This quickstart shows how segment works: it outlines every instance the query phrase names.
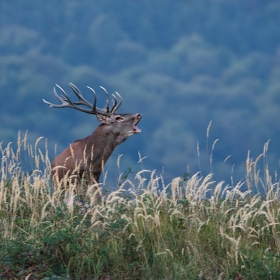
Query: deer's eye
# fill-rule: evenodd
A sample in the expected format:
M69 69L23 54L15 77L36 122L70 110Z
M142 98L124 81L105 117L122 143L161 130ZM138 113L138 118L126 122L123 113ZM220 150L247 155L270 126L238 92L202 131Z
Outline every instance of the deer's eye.
M120 122L121 120L122 122L124 118L120 116L116 116L115 119L115 120Z

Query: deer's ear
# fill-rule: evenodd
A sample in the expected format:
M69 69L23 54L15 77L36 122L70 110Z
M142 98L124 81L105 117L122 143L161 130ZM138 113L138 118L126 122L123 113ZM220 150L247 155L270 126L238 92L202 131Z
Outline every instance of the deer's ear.
M96 116L99 122L100 121L101 123L108 124L109 123L110 117L105 115L97 114L96 115Z

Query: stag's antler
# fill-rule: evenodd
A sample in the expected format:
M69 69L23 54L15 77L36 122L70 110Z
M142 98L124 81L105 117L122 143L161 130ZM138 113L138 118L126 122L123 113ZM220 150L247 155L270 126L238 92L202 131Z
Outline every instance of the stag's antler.
M118 105L117 102L117 100L114 94L112 94L113 98L113 105L110 111L109 108L108 94L107 90L104 87L100 86L100 88L102 88L106 94L107 98L106 105L103 110L107 109L106 110L107 112L111 114L114 114L120 106L122 103L122 99L120 95L116 92L114 93L119 97L120 101ZM92 88L88 87L90 89L94 92L94 90Z
M59 96L57 93L56 89L54 87L54 94L56 97L61 103L62 104L54 104L47 101L43 99L43 101L51 107L58 108L65 108L63 107L73 108L80 111L91 114L95 114L110 115L115 113L122 103L122 99L120 95L116 92L116 94L120 100L119 105L115 96L116 95L112 94L113 98L113 105L111 109L109 109L109 96L107 91L105 88L101 87L105 92L106 96L106 104L104 108L102 109L96 107L96 94L94 90L90 87L88 87L92 92L94 96L94 103L92 104L84 98L81 92L74 84L70 83L69 85L79 100L75 102L71 101L64 90L58 85L56 83L56 86L60 89L63 94ZM82 105L87 107L91 109L89 110L78 106L78 105Z

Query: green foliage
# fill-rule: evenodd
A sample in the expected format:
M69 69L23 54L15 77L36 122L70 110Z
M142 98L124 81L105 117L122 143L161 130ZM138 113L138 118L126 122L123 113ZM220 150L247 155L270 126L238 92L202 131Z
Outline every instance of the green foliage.
M264 182L260 177L256 166L261 157L266 157L267 144L263 154L254 160L248 156L246 163L246 184L240 183L224 186L224 182L214 182L212 173L204 177L198 173L191 175L185 172L182 177L175 178L166 186L162 177L153 172L142 170L135 172L130 168L125 172L120 174L116 190L102 193L96 200L96 186L86 186L86 181L80 185L70 181L66 187L61 184L57 184L51 188L49 181L50 163L47 150L44 155L39 145L40 137L36 142L34 148L27 144L27 134L22 140L19 135L16 153L9 143L7 147L0 146L1 158L0 203L0 277L11 279L101 279L105 278L122 279L253 279L279 279L280 251L279 228L279 182L273 183L267 168ZM28 173L22 172L20 158L21 150L28 146L30 160L37 169ZM39 171L37 167L45 165L44 172ZM262 190L263 196L259 192L253 193L253 189ZM87 187L83 193L78 189ZM105 180L102 185L106 188Z
M232 198L233 190L224 198L219 197L215 200L200 200L201 190L196 193L197 197L184 192L184 187L174 181L172 185L172 192L168 194L157 189L158 194L154 194L155 186L151 185L142 194L131 193L132 198L126 199L113 193L113 200L110 200L110 193L101 205L91 204L84 214L82 205L65 203L61 195L61 201L56 201L58 193L49 194L42 191L40 201L32 212L25 211L18 212L19 218L14 220L1 214L1 219L6 225L10 223L9 232L1 225L1 250L0 265L1 275L12 276L16 279L31 274L36 279L55 276L64 279L96 279L104 277L119 279L129 277L135 279L201 279L202 275L206 279L234 279L238 275L247 279L278 279L280 258L278 241L274 239L274 227L262 213L269 202L270 213L280 208L276 197L274 200L259 200L255 203L254 198L238 196ZM29 208L23 192L17 206L21 208ZM244 224L249 208L255 209L248 222ZM190 176L187 183L192 185L197 178ZM2 192L11 188L11 184L5 183ZM250 237L245 231L256 232ZM42 209L44 214L34 217L34 213L42 213ZM178 199L171 198L177 193ZM240 205L234 209L231 205ZM24 218L26 223L19 222ZM156 178L151 177L151 183ZM232 222L236 224L234 229Z

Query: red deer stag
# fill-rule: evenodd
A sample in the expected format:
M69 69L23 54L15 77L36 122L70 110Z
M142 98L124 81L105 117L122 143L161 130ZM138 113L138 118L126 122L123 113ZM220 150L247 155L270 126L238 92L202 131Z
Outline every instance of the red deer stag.
M56 85L61 91L63 95L59 96L54 87L54 94L61 104L53 104L43 99L43 101L51 107L58 108L70 107L85 113L96 115L97 119L102 123L98 127L92 134L85 138L74 142L65 150L60 154L55 157L51 165L52 171L52 178L61 181L64 177L68 178L74 176L79 180L84 179L89 183L98 181L104 165L116 147L132 135L141 131L137 126L143 115L139 114L117 114L116 112L122 102L121 96L116 92L119 100L119 104L115 95L113 93L113 104L111 110L109 107L109 97L105 88L101 87L104 91L106 95L106 104L104 108L100 109L96 107L96 93L92 88L88 87L92 92L94 97L93 105L84 98L81 92L74 84L70 83L70 87L78 98L78 101L71 101L64 90L60 86Z

